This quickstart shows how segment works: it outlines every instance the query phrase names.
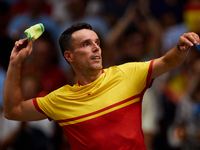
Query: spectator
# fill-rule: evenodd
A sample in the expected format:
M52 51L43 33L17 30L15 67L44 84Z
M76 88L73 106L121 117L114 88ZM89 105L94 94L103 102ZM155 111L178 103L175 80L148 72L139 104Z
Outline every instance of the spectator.
M176 114L173 125L171 127L171 133L169 138L170 144L174 147L180 147L181 150L195 150L200 149L200 102L200 83L198 82L193 92L189 95L184 98L183 99L178 105L177 107Z
M27 12L23 14L21 14L14 16L9 24L8 31L7 31L10 38L11 38L14 40L21 38L23 38L27 35L24 34L25 29L29 28L29 27L38 23L43 23L44 27L45 25L45 30L49 31L50 32L52 37L56 40L58 40L58 35L59 27L54 20L43 11L44 4L43 6L43 4L44 0L28 0L27 3Z
M144 134L145 139L145 143L147 150L153 150L154 148L154 146L155 138L159 130L158 121L161 116L159 112L162 111L159 108L159 104L158 99L156 95L152 89L148 89L144 95L142 107L142 127Z
M26 0L21 0L14 2L11 6L11 16L13 17L17 15L23 15L21 14L26 13L30 11L29 9L29 5L30 5L28 1ZM46 0L42 0L40 1L34 1L39 4L37 5L32 3L33 7L38 7L36 6L42 7L42 13L47 14L45 15L51 16L52 11L52 7ZM33 8L36 10L38 10L38 8Z

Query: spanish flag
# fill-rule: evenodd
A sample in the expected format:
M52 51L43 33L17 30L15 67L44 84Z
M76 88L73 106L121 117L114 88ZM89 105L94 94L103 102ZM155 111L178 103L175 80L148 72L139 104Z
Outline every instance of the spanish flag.
M184 23L185 23L189 30L190 31L198 33L200 33L200 2L189 2L185 4L183 14Z

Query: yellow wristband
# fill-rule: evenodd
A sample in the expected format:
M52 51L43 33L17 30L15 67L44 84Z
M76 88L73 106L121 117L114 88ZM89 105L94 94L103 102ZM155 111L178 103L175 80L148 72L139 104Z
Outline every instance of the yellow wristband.
M44 31L45 30L43 25L44 24L40 23L38 24L37 24L33 26L32 26L24 31L24 32L27 36L29 42L30 39L34 39L32 40L34 41L40 37Z

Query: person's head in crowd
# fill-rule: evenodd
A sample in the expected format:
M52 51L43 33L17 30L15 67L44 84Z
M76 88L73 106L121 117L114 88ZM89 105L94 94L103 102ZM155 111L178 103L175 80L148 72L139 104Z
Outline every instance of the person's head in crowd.
M122 58L119 63L123 63L131 61L141 61L142 57L143 58L145 51L145 38L142 32L139 31L134 25L130 25L126 30L123 35L121 39L119 39L118 46L121 54L121 58Z
M10 17L10 5L3 1L0 1L0 37L5 34L6 30Z
M67 9L69 12L72 20L76 20L80 19L85 15L85 11L88 3L88 0L69 0L67 7Z
M32 73L26 73L28 74L23 74L21 81L21 84L22 94L25 99L28 99L37 97L38 95L41 91L41 86L39 78L34 74Z
M55 43L51 37L51 36L48 31L45 31L40 38L39 38L34 42L33 59L36 66L41 69L53 64L57 64L58 62L58 51L56 47Z
M48 4L46 0L30 0L26 1L28 9L28 10L34 18L34 16L37 16L42 13L45 13L50 14L51 12L51 6L49 5Z

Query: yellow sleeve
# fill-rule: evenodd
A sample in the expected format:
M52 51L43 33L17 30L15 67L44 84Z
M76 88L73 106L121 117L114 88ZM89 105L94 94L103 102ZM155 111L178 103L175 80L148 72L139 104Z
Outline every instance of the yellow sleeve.
M151 80L150 80L152 69L153 61L155 60L150 60L152 61L144 62L134 62L128 63L118 66L121 71L126 75L133 84L137 85L137 86L142 88L143 87L148 86L150 87Z

